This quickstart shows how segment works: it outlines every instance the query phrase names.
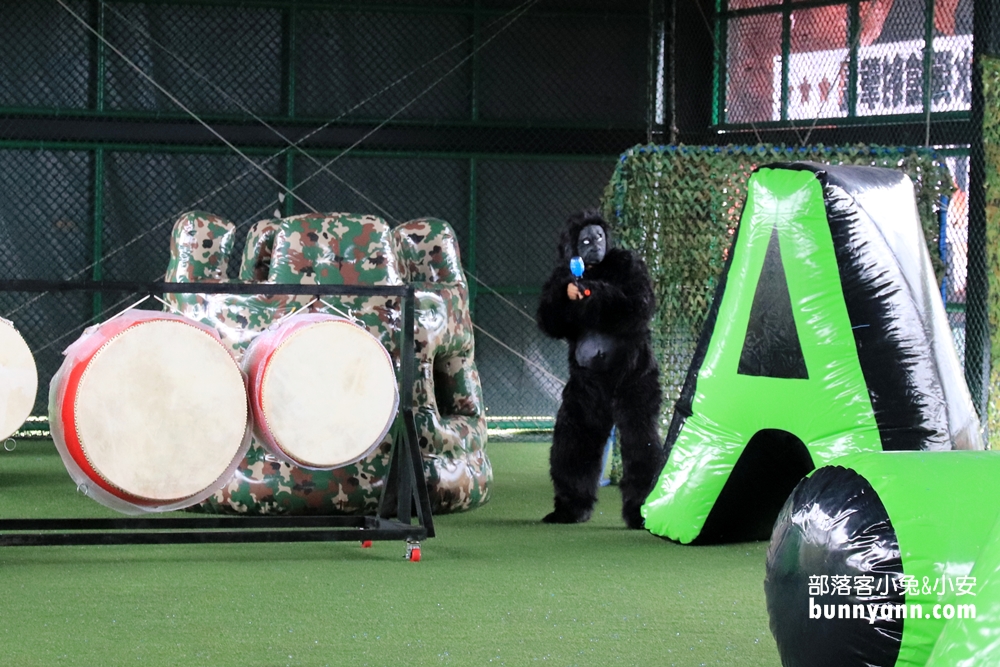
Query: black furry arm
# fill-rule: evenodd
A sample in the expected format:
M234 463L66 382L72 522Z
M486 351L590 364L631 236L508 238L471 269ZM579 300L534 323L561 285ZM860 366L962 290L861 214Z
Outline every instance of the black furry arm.
M627 336L646 329L655 311L655 300L651 282L644 261L630 251L615 249L610 252L602 263L584 275L582 284L591 290L591 296L582 300L588 327L613 334Z
M555 269L543 286L540 300L536 316L536 320L541 330L550 337L560 339L576 339L582 330L581 325L582 310L579 304L571 301L567 295L567 285L574 280L568 266L560 266Z
M613 248L600 264L588 270L580 281L581 287L590 289L591 295L576 301L570 300L566 292L567 285L574 279L568 267L558 266L543 286L536 318L542 331L554 338L576 339L583 331L594 330L627 337L646 330L655 308L655 300L647 269L642 259L628 251Z

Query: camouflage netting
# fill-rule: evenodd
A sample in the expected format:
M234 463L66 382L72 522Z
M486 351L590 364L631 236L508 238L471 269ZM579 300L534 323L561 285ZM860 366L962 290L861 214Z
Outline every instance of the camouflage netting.
M664 433L683 383L745 200L747 180L757 166L774 162L807 160L832 164L864 165L900 169L913 180L920 217L930 252L939 280L944 272L938 248L938 208L941 197L951 195L954 186L950 173L931 151L925 149L866 146L827 147L820 145L797 148L763 144L755 146L636 146L623 154L604 193L603 214L613 224L618 243L641 253L648 263L659 307L653 323L654 345L658 351L664 395L661 420Z
M986 226L988 262L988 312L990 335L990 388L997 387L1000 382L1000 59L983 56L981 60L984 103L983 138L986 168ZM987 409L987 433L994 434L1000 433L1000 392L990 391Z
M467 283L461 267L457 239L447 222L428 218L411 221L392 230L376 216L329 213L260 221L249 231L239 275L242 281L313 284L402 285L406 280L415 287L415 334L416 360L413 407L432 511L442 513L472 509L488 501L493 473L485 452L486 427L481 388L475 362ZM313 470L292 465L273 455L256 437L231 481L200 506L206 512L265 514L269 513L374 514L387 476L391 444L401 431L399 419L376 449L357 463L331 470ZM349 313L383 343L398 366L401 305L398 297L327 297L313 305L311 296L254 296L179 294L168 297L173 307L187 316L214 327L238 360L254 336L290 312L307 306L310 312ZM235 224L217 216L197 211L180 215L173 230L167 280L181 282L223 282L234 243Z

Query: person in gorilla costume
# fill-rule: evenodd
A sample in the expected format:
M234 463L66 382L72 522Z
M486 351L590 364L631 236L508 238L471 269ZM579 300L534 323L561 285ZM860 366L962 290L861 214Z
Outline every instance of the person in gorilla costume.
M643 528L640 509L665 461L657 425L661 399L657 364L651 344L649 325L656 304L645 263L633 252L611 247L607 224L594 209L570 217L560 237L558 263L543 288L537 313L537 324L547 336L568 341L570 373L556 420L550 456L550 473L555 493L553 511L542 519L547 523L575 523L588 521L593 511L602 470L603 452L613 424L619 429L623 472L620 482L623 503L622 515L628 528ZM572 257L581 257L586 270L578 280L569 269Z

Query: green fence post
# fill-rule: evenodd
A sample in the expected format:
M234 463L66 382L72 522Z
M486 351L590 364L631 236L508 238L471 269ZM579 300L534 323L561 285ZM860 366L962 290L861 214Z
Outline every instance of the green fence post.
M291 6L285 10L283 18L282 61L284 81L283 91L285 112L288 119L293 119L295 115L295 72L296 18L297 11L294 1Z
M286 190L284 198L283 217L289 217L295 214L294 207L295 198L290 195L295 189L294 168L294 161L295 155L293 150L289 148L285 158L285 184Z
M91 279L95 281L103 280L103 249L104 167L104 148L95 148L94 153L94 165L92 186L93 190L92 250L92 264ZM102 292L94 292L92 296L92 311L94 318L98 318L103 310Z
M986 203L986 165L984 129L984 102L982 72L983 57L1000 52L1000 30L996 29L996 12L1000 7L998 0L986 0L974 13L974 22L971 121L975 133L970 152L969 185L968 271L967 280L965 369L966 381L985 430L983 440L991 446L990 414L988 410L991 374L990 343ZM987 6L992 6L993 12L987 11Z
M466 259L466 268L473 278L469 282L469 301L470 317L474 317L478 287L476 259L477 205L477 158L471 157L469 161L469 184L468 235L468 251Z

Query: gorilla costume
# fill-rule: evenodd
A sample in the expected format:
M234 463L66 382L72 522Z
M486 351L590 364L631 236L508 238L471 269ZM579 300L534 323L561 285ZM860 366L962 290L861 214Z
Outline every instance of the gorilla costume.
M655 308L654 294L644 261L630 251L610 247L607 224L594 209L573 215L567 222L560 239L558 263L543 288L537 315L538 326L550 337L568 340L570 377L562 393L562 402L557 415L550 457L550 473L555 490L554 510L542 520L548 523L575 523L588 521L596 501L605 445L613 425L619 427L623 473L620 483L623 503L622 515L629 528L643 528L640 509L662 467L665 458L657 429L661 397L657 363L651 346L649 324ZM570 261L575 256L581 257L586 271L576 280L570 268Z

